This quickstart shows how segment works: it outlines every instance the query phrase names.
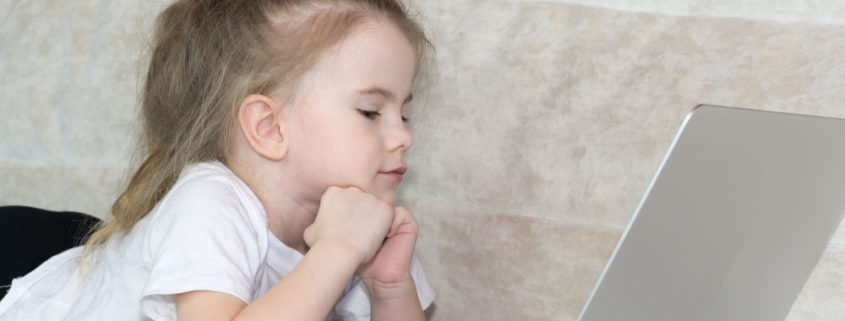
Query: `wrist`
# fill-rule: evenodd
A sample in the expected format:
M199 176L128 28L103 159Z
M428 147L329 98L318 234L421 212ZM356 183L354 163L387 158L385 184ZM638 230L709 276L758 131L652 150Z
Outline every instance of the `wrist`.
M377 281L368 283L368 291L370 296L371 314L371 320L425 320L424 313L417 295L415 285L412 279L408 277L407 281L390 283L391 284L379 284Z
M370 299L374 302L386 302L411 298L417 299L415 284L409 273L408 277L396 282L381 282L373 279L363 280L362 281L367 289Z
M331 257L333 262L340 267L348 267L355 271L362 262L361 256L352 247L340 242L325 242L319 242L309 249L306 255L315 252Z

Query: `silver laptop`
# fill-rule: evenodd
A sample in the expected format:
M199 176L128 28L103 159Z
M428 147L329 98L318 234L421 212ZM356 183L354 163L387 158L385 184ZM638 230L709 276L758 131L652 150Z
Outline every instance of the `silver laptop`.
M579 317L579 321L749 321L784 320L790 309L845 213L845 120L802 115L703 105L697 107L687 116L638 208Z

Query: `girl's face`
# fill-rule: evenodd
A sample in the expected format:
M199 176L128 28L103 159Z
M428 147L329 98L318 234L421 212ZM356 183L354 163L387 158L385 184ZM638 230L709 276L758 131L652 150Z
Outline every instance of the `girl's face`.
M403 121L403 109L410 99L415 67L415 52L408 40L395 26L384 22L372 21L360 26L326 54L303 78L294 108L285 108L285 137L288 141L289 150L286 159L293 168L291 175L295 175L307 194L319 198L329 186L355 186L391 204L395 202L395 190L401 180L405 167L404 154L414 141Z

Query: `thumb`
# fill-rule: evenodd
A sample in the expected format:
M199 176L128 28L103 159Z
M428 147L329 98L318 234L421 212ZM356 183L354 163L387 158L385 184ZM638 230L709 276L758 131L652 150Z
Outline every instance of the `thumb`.
M386 236L389 238L396 234L397 230L402 225L410 222L414 222L414 218L408 210L403 207L397 206L394 211L394 219L392 223L391 228Z

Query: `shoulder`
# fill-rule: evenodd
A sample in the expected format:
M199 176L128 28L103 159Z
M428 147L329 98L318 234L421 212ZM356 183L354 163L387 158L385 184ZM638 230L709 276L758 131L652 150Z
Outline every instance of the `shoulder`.
M257 197L248 186L227 167L221 163L216 161L210 162L197 163L189 165L183 170L179 178L165 198L174 198L205 199L203 200L213 199L228 202L236 201L244 206L257 207L257 211L264 212Z
M269 232L263 208L257 198L246 185L222 164L216 162L195 164L187 167L172 188L153 210L141 233L145 258L150 267L149 277L144 290L145 302L157 302L172 307L172 294L201 290L229 293L249 303L252 296L255 279L266 260Z
M189 165L183 171L178 180L150 214L148 231L154 244L174 236L194 238L227 238L236 237L242 239L246 238L265 243L268 223L263 207L257 197L246 184L242 181L224 165L218 162L208 162Z
M177 181L170 190L154 209L153 212L179 212L179 216L203 216L207 218L218 218L216 216L245 219L266 225L266 216L262 205L257 197L248 186L223 164L219 162L203 162L189 165L185 168Z

